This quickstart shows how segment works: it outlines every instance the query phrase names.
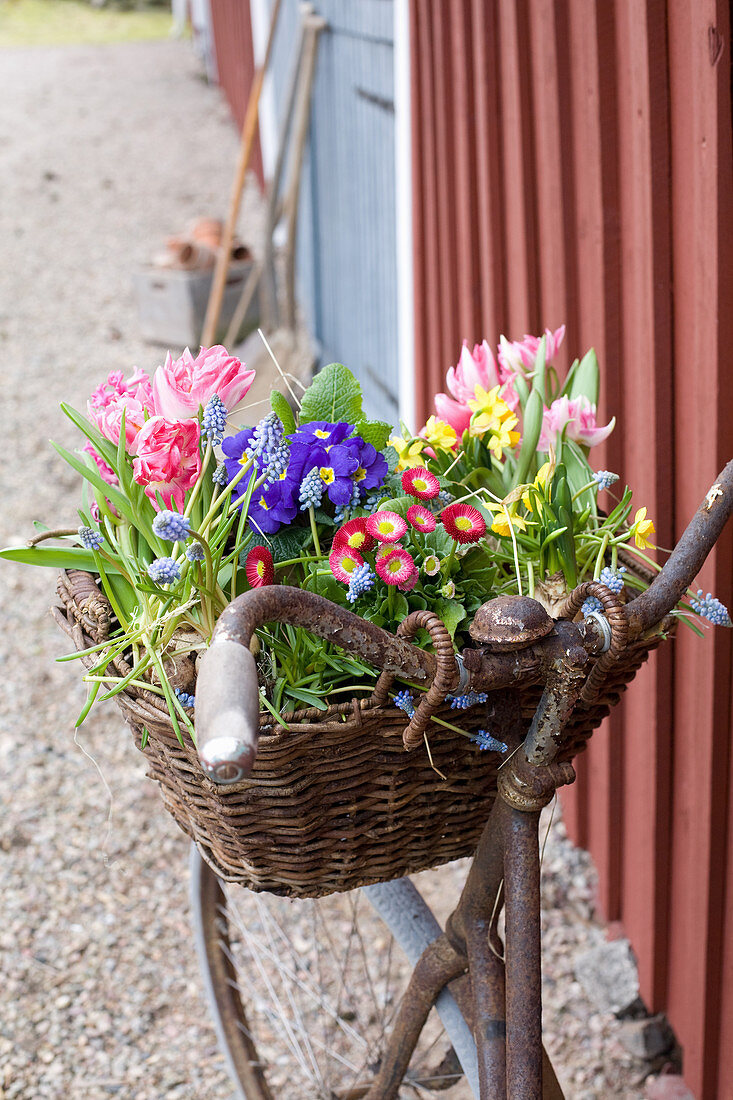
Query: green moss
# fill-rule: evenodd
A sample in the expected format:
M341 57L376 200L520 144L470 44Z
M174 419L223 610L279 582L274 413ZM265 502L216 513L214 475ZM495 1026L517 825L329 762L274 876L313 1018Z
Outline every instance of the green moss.
M96 8L81 0L0 0L0 47L20 47L77 44L94 44L167 38L171 32L172 22L170 11L155 9L125 11L106 8Z

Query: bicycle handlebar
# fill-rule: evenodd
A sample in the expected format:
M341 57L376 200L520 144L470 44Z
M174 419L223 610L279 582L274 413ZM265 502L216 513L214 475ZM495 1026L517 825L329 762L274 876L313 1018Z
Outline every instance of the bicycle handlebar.
M248 776L255 761L259 731L259 694L256 663L248 647L256 629L268 622L286 622L303 628L360 656L374 666L428 686L436 674L435 657L314 593L280 584L254 589L236 598L221 614L209 648L202 657L197 680L195 720L199 758L206 773L217 783L230 784ZM715 481L663 568L646 591L627 604L624 610L629 622L629 640L634 640L662 619L675 607L703 564L733 510L733 464L731 460ZM485 691L513 685L530 673L539 674L558 657L558 648L579 642L590 654L600 650L600 630L587 621L574 627L575 636L553 634L527 649L486 654L466 649L464 656L473 655L471 685Z

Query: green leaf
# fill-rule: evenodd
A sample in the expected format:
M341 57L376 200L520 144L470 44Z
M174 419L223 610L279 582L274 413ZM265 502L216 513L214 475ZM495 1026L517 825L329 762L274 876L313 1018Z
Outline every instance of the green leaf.
M591 404L597 406L599 397L600 377L599 367L595 351L592 347L582 359L573 377L569 392L569 396L571 400L583 395L587 397Z
M50 567L56 569L78 569L96 573L97 569L94 553L81 547L60 547L35 546L27 547L7 548L0 550L0 558L18 562L23 564ZM114 566L107 562L108 570L114 570Z
M304 393L301 401L300 424L312 421L322 421L333 423L344 421L353 424L362 418L362 398L360 385L349 369L341 364L334 363L324 367L315 377L309 388Z
M452 599L440 599L435 602L432 609L435 613L444 623L452 638L454 638L457 627L466 618L466 612L464 607L458 600Z
M392 446L388 446L383 450L383 454L388 464L389 473L393 473L395 471L399 461L399 456L397 451Z
M379 511L391 511L397 514L404 519L410 506L416 503L415 498L408 495L402 495L380 503Z
M271 551L275 565L283 561L288 561L302 556L304 549L312 542L312 535L309 528L283 528L278 532L265 538L261 536L252 534L244 543L241 550L239 560L241 565L245 564L246 556L254 546L265 546Z
M355 426L355 434L361 437L365 442L374 446L377 451L383 452L388 440L393 433L393 427L386 422L363 419L358 421Z
M287 400L283 394L276 390L272 390L270 396L270 402L272 410L280 418L286 435L294 431L296 426L293 412Z

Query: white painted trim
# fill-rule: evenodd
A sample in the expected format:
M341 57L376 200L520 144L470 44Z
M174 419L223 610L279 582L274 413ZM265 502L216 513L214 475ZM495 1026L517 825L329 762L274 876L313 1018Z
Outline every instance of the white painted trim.
M394 65L396 225L397 313L399 390L398 394L400 417L413 432L421 426L415 423L415 375L412 189L410 63L409 0L394 0Z
M258 109L260 145L265 179L271 179L277 156L278 132L274 85L272 74L269 70L265 75ZM267 0L250 0L250 8L254 57L256 66L260 65L266 52L271 13L271 3Z

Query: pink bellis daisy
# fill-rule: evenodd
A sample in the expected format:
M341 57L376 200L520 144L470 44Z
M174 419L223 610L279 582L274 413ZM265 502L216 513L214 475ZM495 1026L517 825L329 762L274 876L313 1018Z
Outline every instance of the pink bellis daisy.
M435 516L428 509L421 505L416 504L409 507L407 511L407 521L417 530L429 533L435 530L437 523Z
M395 543L407 532L407 522L395 512L385 510L373 513L366 518L366 529L370 535L381 542Z
M389 585L403 585L411 579L416 571L415 563L408 551L398 546L377 559L375 566L377 572L381 579Z
M403 472L401 481L404 491L420 500L430 500L438 496L440 489L440 484L438 478L424 467L414 467Z
M270 585L274 582L274 567L272 553L265 546L255 546L248 552L245 563L245 571L249 584L253 588Z
M477 542L482 538L486 531L486 523L480 512L471 505L464 503L454 503L442 511L440 518L446 531L458 544L467 544Z
M349 585L353 573L356 568L364 564L364 559L358 551L346 546L333 546L329 556L329 565L334 578Z
M359 551L369 551L374 547L376 540L368 531L365 517L355 517L342 525L336 532L333 542L334 547L347 547Z

